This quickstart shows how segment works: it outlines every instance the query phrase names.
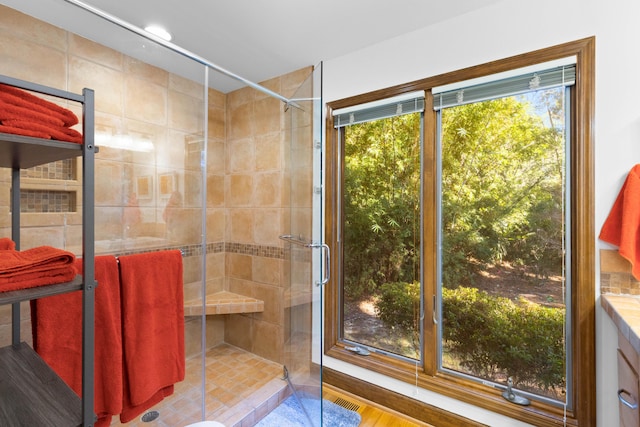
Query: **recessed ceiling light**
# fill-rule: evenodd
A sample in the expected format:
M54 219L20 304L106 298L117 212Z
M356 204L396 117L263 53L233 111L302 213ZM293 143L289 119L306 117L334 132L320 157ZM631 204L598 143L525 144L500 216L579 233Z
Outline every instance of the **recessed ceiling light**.
M150 25L144 28L148 32L167 41L169 41L172 39L172 35L165 29L159 26L155 25Z

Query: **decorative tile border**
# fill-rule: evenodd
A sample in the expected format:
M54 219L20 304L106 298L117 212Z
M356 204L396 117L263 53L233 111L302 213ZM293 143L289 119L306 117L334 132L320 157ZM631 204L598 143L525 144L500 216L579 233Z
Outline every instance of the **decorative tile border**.
M206 253L210 254L227 252L230 253L236 253L271 258L284 259L289 251L281 247L262 245L247 244L228 242L214 242L206 244ZM194 244L192 245L183 245L159 247L153 248L135 249L114 253L115 256L131 255L132 254L152 252L160 250L180 250L184 257L203 256L203 248L201 244Z
M225 252L243 254L270 258L285 259L285 249L281 247L276 247L272 246L248 244L229 242L225 242Z
M20 209L22 213L40 213L63 212L76 212L76 195L75 191L60 191L44 190L22 189L20 196Z

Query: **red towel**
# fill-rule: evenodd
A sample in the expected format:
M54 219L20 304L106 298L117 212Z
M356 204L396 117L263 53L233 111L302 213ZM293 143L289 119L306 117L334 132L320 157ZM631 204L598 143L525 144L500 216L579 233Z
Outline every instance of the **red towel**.
M25 107L15 105L2 101L3 95L0 91L0 121L4 122L6 120L24 120L33 121L59 127L64 127L64 122L60 118Z
M25 136L44 139L51 139L51 137L48 133L39 131L23 129L4 125L0 124L0 132L5 133Z
M612 244L618 246L620 255L631 262L633 276L640 281L640 163L632 168L627 177L601 230L599 238L604 241Z
M0 291L3 292L71 281L77 275L73 264L75 257L72 253L59 249L47 246L41 246L23 251L7 250L0 250Z
M15 250L15 243L12 239L5 237L4 238L0 238L0 250Z
M174 384L184 379L185 371L183 286L183 269L181 253L177 250L169 250L124 256L119 258L122 302L124 370L124 397L123 410L120 416L121 423L128 422L172 393Z
M122 407L122 350L121 327L120 292L118 268L115 256L100 256L95 258L95 277L98 284L95 290L95 359L94 368L95 382L94 409L98 417L97 426L108 426L113 415L120 414ZM79 396L82 391L81 357L82 353L82 291L39 299L31 302L31 312L34 348L41 356ZM82 273L82 260L78 259L75 264L78 272Z
M77 117L73 112L54 103L38 97L24 90L0 83L0 132L78 143L83 143L82 135L71 127L79 122Z
M63 127L58 127L45 123L40 123L21 119L17 120L12 119L10 120L2 120L2 125L15 129L21 129L27 131L40 133L49 136L45 139L51 139L76 143L83 143L83 135L74 129Z
M78 117L71 111L54 103L41 98L21 89L0 83L0 100L6 103L27 108L57 118L63 122L63 125L69 127L79 123Z

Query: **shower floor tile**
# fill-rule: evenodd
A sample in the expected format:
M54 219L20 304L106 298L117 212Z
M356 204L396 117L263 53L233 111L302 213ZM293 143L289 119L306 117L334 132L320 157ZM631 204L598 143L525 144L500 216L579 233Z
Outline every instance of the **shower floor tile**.
M254 424L250 421L256 416L262 416L277 406L286 396L286 382L281 380L283 367L278 364L228 344L222 344L209 350L206 355L205 364L206 379L205 386L205 403L206 419L219 421L228 427L243 427ZM158 411L159 417L149 422L143 422L140 417L127 423L120 423L117 416L112 420L111 427L123 426L134 427L181 427L201 420L202 394L202 358L187 359L185 381L175 385L175 393L147 411Z

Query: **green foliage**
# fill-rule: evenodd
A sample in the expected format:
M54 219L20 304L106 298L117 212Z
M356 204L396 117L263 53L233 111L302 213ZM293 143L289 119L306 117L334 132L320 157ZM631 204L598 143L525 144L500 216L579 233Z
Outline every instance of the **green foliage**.
M390 325L399 327L411 331L419 331L420 305L420 286L419 282L408 283L400 282L382 284L380 295L376 302L376 307L377 313L381 320Z
M528 384L544 390L565 386L564 349L564 309L551 308L522 301L517 304L507 298L491 296L485 292L474 288L461 287L454 290L443 289L443 332L444 350L448 352L474 374L486 378L495 379L497 375L512 376L515 384Z
M347 130L345 145L344 191L344 289L348 298L376 293L380 284L399 280L412 281L419 276L419 243L420 215L419 200L420 178L420 118L418 113L349 126Z
M529 102L513 97L509 97L446 109L442 113L442 213L443 235L443 284L448 287L471 283L472 274L487 264L505 261L521 265L533 265L542 274L559 271L562 259L564 151L562 129L545 125L540 115L532 114ZM548 93L546 103L552 103L558 97ZM552 104L549 116L558 118L553 109L558 107Z
M444 351L459 362L468 373L493 380L510 375L516 385L524 385L544 390L565 387L565 357L563 329L564 325L564 309L546 307L522 301L517 304L507 298L492 296L475 288L460 287L454 290L443 289L443 331ZM376 303L376 308L381 319L387 324L407 330L415 334L419 331L420 295L418 283L389 283L382 286L381 296Z

